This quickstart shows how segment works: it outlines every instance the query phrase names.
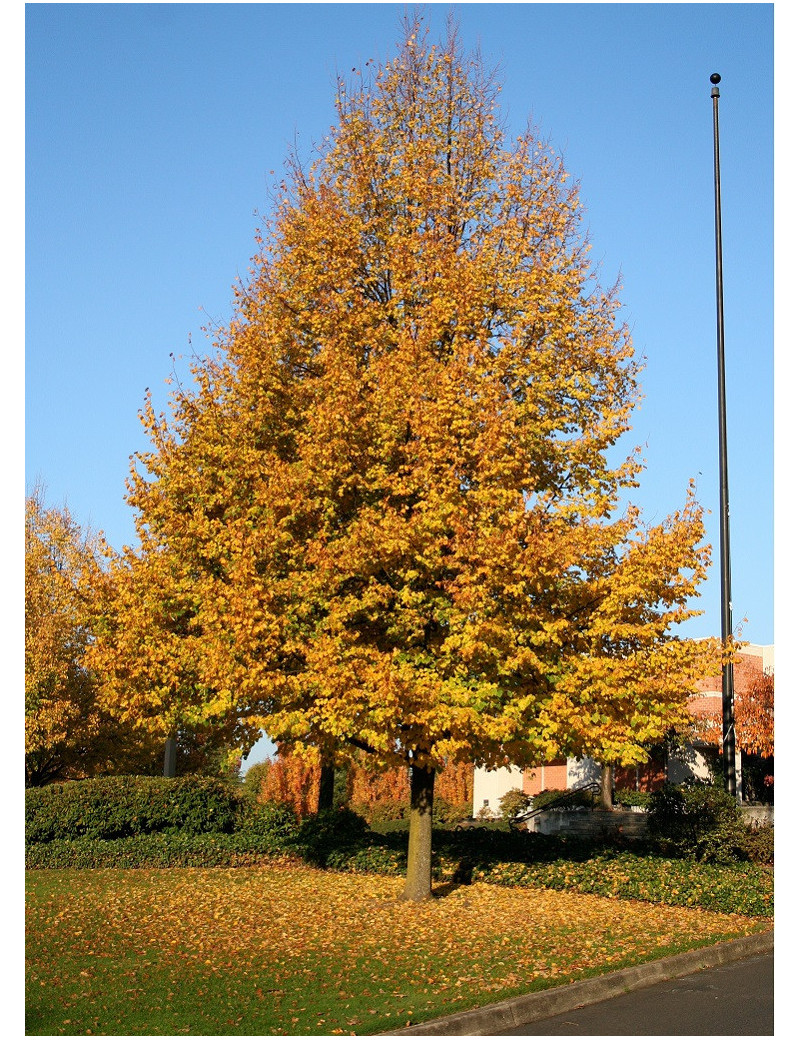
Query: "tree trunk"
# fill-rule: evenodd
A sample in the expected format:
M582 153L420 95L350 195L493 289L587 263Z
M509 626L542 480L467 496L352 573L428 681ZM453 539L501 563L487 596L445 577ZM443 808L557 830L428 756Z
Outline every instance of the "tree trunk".
M163 775L167 778L173 778L176 776L177 754L177 740L175 736L169 736L166 741L164 759L164 764Z
M318 813L324 810L333 808L334 802L334 787L335 773L333 765L323 763L321 767L317 808Z
M432 829L432 815L435 774L434 770L411 765L411 792L407 874L402 899L413 901L423 901L432 898L431 879Z
M609 764L602 764L601 782L601 788L600 795L601 809L606 810L612 810L613 806L613 767Z

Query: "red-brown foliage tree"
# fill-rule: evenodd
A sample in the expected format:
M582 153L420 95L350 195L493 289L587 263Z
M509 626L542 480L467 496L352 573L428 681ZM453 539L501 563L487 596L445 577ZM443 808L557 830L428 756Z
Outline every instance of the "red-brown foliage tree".
M735 719L737 742L742 751L765 758L774 756L774 673L766 672L752 681L744 692L735 698Z
M262 802L279 802L289 805L298 817L308 815L316 810L318 796L320 773L320 766L303 759L298 756L279 752L274 758L266 760L257 801Z

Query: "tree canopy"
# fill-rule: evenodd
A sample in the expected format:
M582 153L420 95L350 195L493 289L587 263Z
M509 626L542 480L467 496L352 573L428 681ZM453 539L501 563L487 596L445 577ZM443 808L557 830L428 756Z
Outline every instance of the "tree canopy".
M618 318L617 290L600 287L590 262L578 194L560 159L531 126L510 138L499 119L499 85L477 56L464 55L455 31L440 46L429 43L419 21L407 22L395 59L366 68L353 87L339 80L336 121L308 168L291 156L247 282L235 288L235 315L212 356L195 362L191 387L176 386L169 416L157 414L148 399L142 417L153 447L138 456L128 487L141 544L117 560L119 620L98 651L98 666L137 670L139 699L151 698L150 714L258 726L297 751L335 762L349 746L369 750L388 766L410 765L421 806L430 802L434 772L446 762L529 763L565 754L595 754L627 764L645 757L642 747L684 717L686 696L710 661L711 645L678 640L675 626L693 614L690 603L708 563L700 509L690 487L685 505L663 523L649 528L623 499L636 485L641 463L614 450L638 402L637 367L628 328Z

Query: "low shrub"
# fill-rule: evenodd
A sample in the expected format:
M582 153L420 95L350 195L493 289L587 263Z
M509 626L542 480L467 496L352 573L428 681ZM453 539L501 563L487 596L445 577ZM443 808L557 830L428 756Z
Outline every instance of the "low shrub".
M745 828L739 840L748 861L764 865L774 865L774 828L770 826L755 828Z
M109 840L89 838L66 840L62 839L26 846L26 869L153 868L184 867L246 866L287 858L298 858L268 836L245 832L190 834L160 832Z
M754 864L729 866L623 853L613 855L597 855L582 861L564 859L533 863L498 863L474 870L472 880L505 885L567 890L613 898L634 899L677 906L691 906L718 912L771 917L774 911L772 878L766 876L763 868Z
M133 835L166 832L197 834L214 832L231 833L235 826L240 798L238 790L230 781L209 777L191 776L169 779L161 777L121 776L71 781L25 790L26 843L39 843L62 839L93 838L114 839Z
M370 873L393 876L401 875L405 872L407 864L407 853L405 849L393 848L384 844L373 843L353 849L340 848L329 851L326 865L328 869L346 872Z
M774 828L764 828L757 831L750 828L740 819L732 822L727 821L716 828L700 835L692 850L695 857L702 862L725 864L741 862L751 862L766 865L774 863Z
M408 820L409 802L396 799L384 799L379 801L368 803L352 803L350 808L365 819L372 826L381 826L385 824ZM450 826L470 816L472 807L469 802L455 804L435 795L432 814L434 825L441 826Z
M744 862L767 864L774 862L774 835L771 827L763 835L750 829L734 797L719 787L711 784L695 784L685 787L668 785L651 795L650 802L649 828L657 849L666 854L692 858L706 863L729 864Z
M649 830L654 836L690 846L697 843L701 837L719 829L734 826L743 820L735 798L719 787L711 784L693 784L689 786L667 784L651 794L649 802Z
M626 808L649 808L650 800L650 793L643 791L627 788L617 788L614 793L615 802L619 805Z
M274 802L258 803L247 800L240 804L236 822L236 831L252 835L258 835L270 839L276 848L287 849L296 845L299 837L300 827L294 811L289 804Z
M578 788L569 791L559 790L546 790L530 798L530 809L545 809L557 802L556 808L570 809L591 807L594 803L594 796L591 790Z

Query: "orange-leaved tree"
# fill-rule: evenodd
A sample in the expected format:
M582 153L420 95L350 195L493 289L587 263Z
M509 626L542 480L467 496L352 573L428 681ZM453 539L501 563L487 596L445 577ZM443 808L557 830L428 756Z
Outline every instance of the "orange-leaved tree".
M320 777L320 766L301 756L283 753L279 750L274 756L255 766L258 784L254 799L259 802L277 802L289 805L299 818L314 812L317 806Z
M700 511L690 492L685 509L651 532L619 501L641 470L636 455L613 461L609 451L627 429L637 397L637 370L627 329L618 321L616 297L595 282L581 225L579 197L561 162L530 127L508 140L497 115L499 86L477 57L465 56L453 31L441 46L429 45L418 20L407 24L395 59L370 67L352 90L340 81L335 124L308 170L294 157L262 235L250 280L236 289L236 312L213 357L195 362L193 386L177 386L168 418L146 405L142 418L153 443L132 473L130 499L138 514L142 564L162 581L156 608L147 607L148 580L119 615L157 610L167 643L155 635L125 649L158 676L158 693L248 720L291 749L336 764L350 747L368 751L382 767L410 767L411 806L406 899L431 895L431 815L435 774L446 763L523 764L587 748L618 757L672 721L707 649L677 642L673 632L704 574Z
M743 752L770 759L774 754L774 672L770 670L754 678L743 692L735 692L735 723L737 744Z
M409 770L407 765L377 771L373 768L370 756L361 753L356 755L348 770L347 782L348 800L356 810L363 811L369 817L376 807L384 809L395 809L398 817L405 815L408 804ZM474 767L470 761L457 763L448 761L437 770L436 786L437 797L455 810L470 812L465 807L472 804Z

